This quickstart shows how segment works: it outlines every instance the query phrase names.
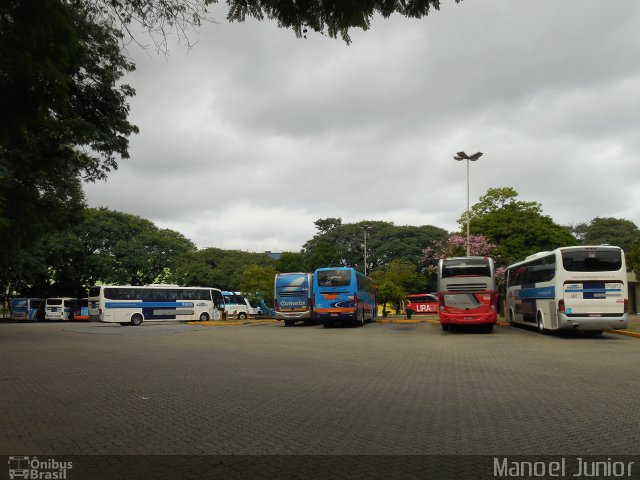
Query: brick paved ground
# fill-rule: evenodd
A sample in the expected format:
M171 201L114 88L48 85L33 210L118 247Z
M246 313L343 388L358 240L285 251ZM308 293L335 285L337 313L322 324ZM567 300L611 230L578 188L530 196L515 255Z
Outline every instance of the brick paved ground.
M283 327L281 323L245 326L211 327L168 324L145 324L140 328L101 324L1 324L0 330L0 454L82 455L243 454L403 455L446 454L613 455L639 455L640 339L610 334L595 339L582 336L542 336L533 331L499 326L494 333L445 333L432 324L371 324L361 328Z

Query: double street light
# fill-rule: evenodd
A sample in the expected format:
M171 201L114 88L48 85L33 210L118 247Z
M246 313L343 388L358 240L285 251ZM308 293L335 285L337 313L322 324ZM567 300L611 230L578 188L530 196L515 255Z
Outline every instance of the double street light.
M469 161L476 161L484 154L481 152L477 152L474 154L469 156L463 151L456 154L453 158L458 161L467 160L467 208L466 221L467 243L466 252L467 256L470 256L470 231L469 227L470 223L470 217L469 194Z

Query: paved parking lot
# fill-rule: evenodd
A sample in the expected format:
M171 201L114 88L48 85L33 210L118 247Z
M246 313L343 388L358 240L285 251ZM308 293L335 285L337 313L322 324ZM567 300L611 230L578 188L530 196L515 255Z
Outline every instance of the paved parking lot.
M331 328L300 326L285 328L279 323L216 327L175 324L145 324L139 328L95 323L12 324L0 323L0 454L163 455L260 455L269 454L370 455L478 454L491 455L639 455L640 339L607 333L595 339L584 336L543 336L528 330L498 326L492 334L471 332L445 333L433 324L370 324L363 327Z

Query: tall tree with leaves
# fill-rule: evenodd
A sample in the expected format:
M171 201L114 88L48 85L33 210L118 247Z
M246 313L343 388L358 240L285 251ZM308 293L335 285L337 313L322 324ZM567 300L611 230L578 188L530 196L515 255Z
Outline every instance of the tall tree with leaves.
M5 288L11 281L16 260L28 255L42 236L79 222L84 201L80 180L93 181L105 178L108 172L117 167L117 158L128 158L128 137L138 129L127 120L129 109L126 99L135 93L128 85L121 83L121 78L135 67L121 54L119 41L122 34L107 25L98 23L83 3L60 0L8 0L0 4L0 141L0 245L0 280Z
M495 254L505 265L521 259L536 252L550 250L562 246L576 245L577 241L568 227L557 225L549 216L542 214L542 206L537 202L524 201L518 200L518 192L509 186L504 188L490 188L471 209L470 232L474 234L482 234L497 246ZM457 220L462 230L466 224L466 212Z

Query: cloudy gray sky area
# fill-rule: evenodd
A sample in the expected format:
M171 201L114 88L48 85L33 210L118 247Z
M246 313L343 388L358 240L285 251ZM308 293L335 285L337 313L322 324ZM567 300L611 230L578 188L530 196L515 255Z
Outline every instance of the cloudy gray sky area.
M162 227L180 231L202 248L211 247L257 251L297 251L315 232L313 222L320 217L342 217L343 221L382 220L402 225L435 225L452 231L466 207L466 166L452 158L456 151L484 152L484 156L471 166L471 204L492 187L514 186L522 200L539 201L545 213L561 224L584 222L601 215L626 218L640 225L640 36L640 1L556 0L465 0L459 4L444 0L440 9L423 19L375 18L369 31L352 30L352 45L311 32L305 40L269 21L227 24L224 5L212 9L217 23L206 24L189 35L198 44L188 52L184 45L172 44L169 57L151 55L132 45L128 48L138 70L125 79L138 91L131 101L131 121L140 127L140 134L131 138L130 157L104 182L85 186L88 203L145 217Z

